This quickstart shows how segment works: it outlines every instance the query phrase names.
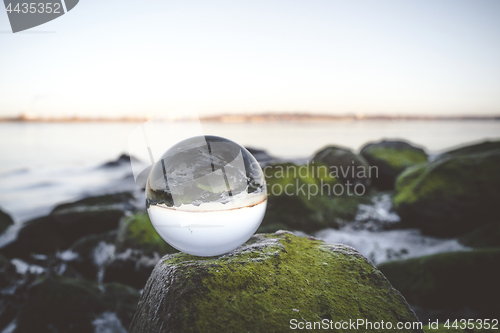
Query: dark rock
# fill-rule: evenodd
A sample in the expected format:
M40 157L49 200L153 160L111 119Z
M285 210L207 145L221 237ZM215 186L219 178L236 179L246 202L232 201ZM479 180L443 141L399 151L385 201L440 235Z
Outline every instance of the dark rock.
M500 150L493 150L474 154L464 155L459 154L442 157L425 165L421 165L410 168L402 173L398 178L396 186L397 194L394 198L394 205L404 224L421 229L425 233L440 236L450 237L462 235L486 224L498 223L498 202L500 202L500 174L497 169L500 162Z
M95 332L94 323L104 315L109 314L119 319L118 324L124 329L130 321L132 313L139 296L138 292L132 288L115 284L100 286L92 282L64 277L47 277L38 282L29 289L26 302L22 308L17 319L16 333L29 332Z
M85 278L91 280L97 280L99 271L110 257L112 256L114 251L117 232L115 231L111 231L109 232L95 235L91 235L83 237L74 243L68 250L78 255L70 260L67 260L67 264L74 269Z
M128 163L130 163L131 157L127 154L123 154L119 156L117 160L111 161L104 164L100 167L106 168L115 167Z
M268 154L265 150L262 150L254 148L246 147L246 148L255 158L259 163L262 166L264 166L277 161L277 159Z
M12 219L9 214L6 213L0 209L0 234L11 225L14 223Z
M15 266L6 258L4 256L0 255L0 326L0 331L6 326L13 320L17 313L17 304L15 295L13 295L13 291L15 290L16 284L20 277L16 270Z
M368 195L361 196L357 195L348 195L346 186L330 176L318 165L299 166L289 163L266 166L264 170L267 184L268 198L268 205L266 214L258 232L273 232L280 229L299 230L306 232L311 232L326 228L337 228L345 222L351 220L355 217L359 203L369 203L370 199ZM340 194L342 188L345 192L341 195L334 195L335 191ZM353 186L350 186L350 193L354 193Z
M469 318L496 318L500 312L500 304L498 300L500 293L500 286L498 282L498 268L500 264L500 249L486 249L473 251L445 253L400 261L380 264L379 268L395 288L399 290L414 309L422 321Z
M463 155L473 154L491 151L500 149L500 141L485 141L480 143L466 146L444 152L440 157L452 156Z
M48 254L67 249L70 245L78 239L86 235L103 233L117 228L120 220L124 215L123 209L133 197L130 193L118 193L120 194L98 196L84 199L71 203L59 205L49 215L26 222L20 230L15 241L0 249L0 253L2 253L8 257L27 258L31 253L44 254Z
M500 223L492 223L479 228L470 233L463 236L459 238L459 241L466 246L478 248L483 248L500 247Z
M120 224L116 241L116 247L114 256L105 264L104 282L112 281L127 284L139 289L143 288L151 272L158 261L165 254L178 252L160 237L152 225L146 213L137 213L123 220Z
M375 166L378 170L378 176L374 176L375 173L372 169L372 181L375 186L381 190L390 190L394 188L396 177L407 168L418 164L427 162L428 157L424 150L413 146L406 142L400 141L387 141L385 140L377 143L371 143L363 147L360 153L368 162L371 166Z
M327 166L331 175L344 183L348 181L354 184L361 184L364 186L369 186L371 182L369 175L369 166L366 160L362 156L355 154L349 149L333 146L328 146L317 152L311 160L316 163L320 162Z
M282 231L274 234L261 234L253 236L246 244L225 255L209 258L197 257L181 253L165 256L156 266L143 292L130 329L132 333L145 332L212 332L231 331L274 332L289 331L291 320L316 322L324 319L335 322L352 318L389 322L412 322L418 320L404 299L372 264L352 248L341 245L328 244L318 240L299 237ZM424 332L420 330L399 330L399 332Z

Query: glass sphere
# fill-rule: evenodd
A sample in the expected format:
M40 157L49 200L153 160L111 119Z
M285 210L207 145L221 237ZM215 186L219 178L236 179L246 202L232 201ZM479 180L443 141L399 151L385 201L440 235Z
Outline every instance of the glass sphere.
M183 141L170 148L152 168L146 186L146 205L151 222L158 233L165 241L180 251L199 256L212 256L224 254L236 248L248 240L258 228L264 216L267 204L267 193L265 179L261 168L257 161L245 148L225 138L214 136L197 136Z

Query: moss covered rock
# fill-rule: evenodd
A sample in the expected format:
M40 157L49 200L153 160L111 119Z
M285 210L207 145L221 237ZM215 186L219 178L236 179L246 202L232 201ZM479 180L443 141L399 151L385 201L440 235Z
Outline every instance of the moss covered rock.
M6 213L0 209L0 234L11 225L13 224L13 221L9 214Z
M26 301L18 316L17 321L16 333L29 332L95 332L95 322L104 316L115 317L115 325L121 326L122 331L129 325L139 296L138 292L132 288L116 284L111 284L100 287L96 284L88 281L62 277L50 277L42 279L29 289Z
M378 267L384 274L396 289L398 289L412 306L423 321L427 318L433 320L438 319L442 320L459 318L463 317L484 319L485 318L496 318L500 312L500 304L498 300L500 293L500 286L498 282L498 268L500 264L500 249L486 249L473 251L445 253L399 261L384 263Z
M268 196L268 205L265 217L258 232L273 232L281 229L292 230L300 230L306 232L311 232L325 228L337 228L345 221L352 220L356 214L359 203L367 203L371 201L368 195L356 195L353 186L348 187L329 175L328 170L319 164L299 166L291 163L269 165L263 169L266 177Z
M472 154L456 154L445 156L427 164L413 167L405 171L398 177L396 186L397 194L394 198L395 209L402 218L402 222L412 227L417 227L426 233L441 236L455 236L464 234L484 225L498 222L497 211L498 202L500 202L500 174L497 169L500 162L500 149Z
M332 176L345 183L348 181L355 184L362 184L365 186L369 186L371 182L369 175L369 166L366 160L361 156L354 153L350 150L345 148L333 146L329 146L322 149L315 154L311 162L316 163L323 163L328 169Z
M259 234L252 237L247 243L230 253L217 257L207 258L197 257L181 253L166 256L156 266L143 292L131 326L131 332L267 332L289 331L291 320L314 322L324 320L333 322L358 318L374 321L396 322L418 321L404 299L372 264L355 250L346 246L329 244L310 238L297 237L287 232L280 231L274 234Z
M152 225L147 213L143 212L139 212L124 219L120 224L116 241L116 248L117 252L122 252L129 248L141 250L144 254L150 254L157 253L162 256L166 254L178 252L177 250L173 248L160 237Z
M143 212L128 217L121 221L115 245L115 253L109 262L105 264L105 270L104 281L109 282L118 282L130 285L136 288L142 289L157 262L164 254L179 252L160 237L150 222L148 214Z
M474 154L496 150L500 150L500 141L485 141L480 143L464 146L459 148L447 151L442 154L441 157L450 156L465 155Z
M446 327L445 328L445 324L439 324L437 329L433 325L431 329L430 325L424 326L424 331L427 333L479 333L494 332L498 332L498 329L470 328L465 328L463 329L459 327L467 327L467 321L463 322L458 321L457 328L450 327L453 325L453 322L450 323L450 326ZM484 325L474 324L474 326L480 327Z
M131 193L120 193L118 194L101 196L88 198L71 203L59 205L48 215L26 222L20 230L15 241L0 250L0 252L8 257L27 258L33 253L42 254L48 254L64 250L71 246L75 241L84 236L94 234L103 233L117 228L120 220L124 215L124 208L132 199Z
M466 246L478 248L483 248L500 247L500 223L492 223L479 228L470 233L463 236L459 238L459 241Z
M376 143L371 143L363 147L360 153L368 162L372 166L377 167L378 175L372 172L372 181L375 186L382 190L390 190L394 188L396 177L407 168L418 164L427 162L428 157L424 150L416 147L406 142L400 141L387 141L386 140Z

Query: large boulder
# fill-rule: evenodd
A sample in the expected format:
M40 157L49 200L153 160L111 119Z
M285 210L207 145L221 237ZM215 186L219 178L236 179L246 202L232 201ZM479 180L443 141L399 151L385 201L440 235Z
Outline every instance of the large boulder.
M297 237L287 232L281 231L274 234L256 234L245 244L230 253L217 257L197 257L181 253L165 256L156 266L143 292L130 329L133 333L146 332L276 332L287 331L295 325L306 328L316 321L329 324L356 318L374 322L414 322L418 320L404 299L372 264L355 250L347 246L330 244L310 238ZM417 330L399 330L399 332L424 332ZM373 329L362 330L368 332L380 331Z
M131 206L130 202L134 199L131 193L120 193L119 194L98 196L87 198L71 203L63 204L58 206L48 215L26 222L20 230L15 241L0 249L0 252L8 257L27 258L33 253L40 254L48 254L67 249L73 243L78 239L84 236L106 232L117 228L120 220L124 215L124 209Z
M500 286L498 282L498 268L500 264L500 249L485 249L483 250L445 253L399 261L384 263L378 266L394 287L400 291L416 312L420 319L425 322L429 319L436 320L471 318L483 319L488 318L496 318L500 312L500 304L497 299L500 294Z
M113 256L105 264L104 282L118 282L130 285L139 289L143 288L154 267L160 258L166 254L179 252L160 237L152 225L150 221L147 213L141 212L128 217L121 222L115 244L115 251Z
M0 209L0 234L11 225L13 224L13 221L9 214L6 213Z
M133 288L117 284L100 285L88 281L63 277L46 277L39 281L29 289L26 300L17 317L15 333L34 332L68 332L89 333L97 332L96 327L100 328L99 332L126 332L126 328L130 324L139 295Z
M375 186L381 190L390 190L394 188L396 177L407 168L418 164L427 162L428 157L424 150L403 141L384 141L368 144L362 148L360 154L367 160L371 167L377 167L376 171L371 170L372 176L371 180ZM378 170L378 174L374 173Z
M500 141L484 141L479 143L470 145L462 146L462 147L446 151L440 157L449 156L466 155L470 154L474 154L496 150L500 150Z
M500 197L500 174L497 169L500 162L500 149L470 154L456 154L446 155L430 163L413 167L403 172L398 178L396 186L397 194L394 198L394 205L397 212L401 217L403 223L411 227L416 227L428 234L439 236L454 236L461 235L487 224L498 223L497 208Z
M345 148L333 146L328 146L315 153L311 161L313 163L322 163L328 168L331 175L344 183L348 182L348 181L354 184L362 184L365 186L369 186L371 182L369 166L366 160L360 155L355 154L350 150Z
M366 203L371 202L367 195L357 195L352 184L348 187L330 175L325 167L319 164L298 166L291 163L283 163L266 166L264 170L267 184L268 198L268 205L266 214L258 232L273 232L281 229L311 232L326 228L337 228L347 221L351 221L355 217L359 203Z

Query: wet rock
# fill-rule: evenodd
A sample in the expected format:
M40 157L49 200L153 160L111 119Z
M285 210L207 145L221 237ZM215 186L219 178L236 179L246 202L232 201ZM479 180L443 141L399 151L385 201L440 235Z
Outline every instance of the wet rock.
M151 272L158 261L165 254L178 252L160 237L152 225L147 214L148 213L137 213L123 220L120 224L117 238L115 244L115 253L105 265L105 269L104 282L113 281L127 284L139 289L143 288Z
M500 149L470 154L454 154L442 157L432 162L407 169L398 178L396 185L397 193L394 199L394 205L404 224L421 229L424 233L448 237L462 235L487 224L498 224L498 202L500 202L500 174L497 169L500 162Z
M381 190L389 190L394 189L396 177L407 168L418 164L427 162L428 157L424 150L416 147L406 142L400 141L387 141L386 140L376 143L371 143L363 147L360 153L368 162L372 166L378 168L378 176L374 176L375 172L372 169L372 181L375 186Z
M311 232L326 228L337 228L345 222L353 220L355 216L360 203L370 203L369 195L356 195L353 186L348 187L329 175L325 170L318 165L298 166L291 163L283 163L268 166L263 169L266 177L268 195L268 205L266 214L258 232L273 232L280 229L295 230Z
M99 279L98 275L100 270L103 269L104 264L113 256L115 249L115 244L117 232L115 231L111 231L109 232L95 235L91 235L83 237L77 241L66 251L59 254L59 257L67 263L71 267L76 270L79 274L87 279L95 281Z
M13 221L9 214L6 213L0 209L0 234L11 225L13 224Z
M497 299L500 294L500 287L498 283L498 268L500 264L500 249L485 249L472 251L445 253L399 261L380 264L378 268L382 271L394 287L401 292L423 322L427 322L428 319L435 320L470 318L496 318L500 310L500 304Z
M95 332L95 326L93 322L102 318L103 314L110 313L114 314L123 328L127 327L139 296L138 292L132 288L116 284L105 285L101 287L97 284L88 281L63 277L47 277L40 280L29 289L26 301L17 318L17 326L14 332Z
M348 181L354 184L362 184L365 186L369 186L371 182L369 175L369 166L366 160L362 156L355 154L349 149L333 146L329 146L322 149L315 154L311 161L317 163L319 162L328 167L330 173L336 178L344 183Z
M323 319L337 321L358 318L374 321L396 322L418 321L404 299L375 267L355 250L347 246L330 244L310 238L298 237L286 232L281 231L274 234L261 234L253 236L246 244L225 255L209 258L197 257L181 253L165 256L156 266L144 290L131 326L131 332L214 332L227 331L240 332L289 331L291 319L314 322Z
M120 220L124 215L124 209L128 207L133 209L130 203L133 198L131 193L119 193L117 194L86 198L72 203L58 205L49 215L26 222L20 230L15 241L7 245L0 250L6 257L28 258L32 253L41 254L48 254L67 249L76 240L87 235L103 233L117 228Z
M0 256L0 325L0 331L11 322L14 318L17 312L17 305L16 298L13 294L15 290L17 281L20 277L16 270L16 267L8 259L1 255Z

